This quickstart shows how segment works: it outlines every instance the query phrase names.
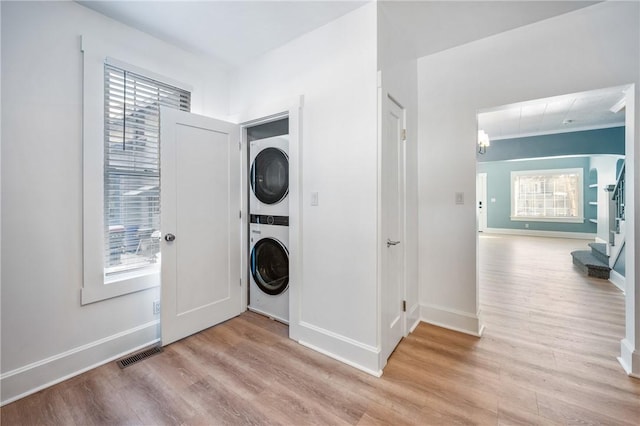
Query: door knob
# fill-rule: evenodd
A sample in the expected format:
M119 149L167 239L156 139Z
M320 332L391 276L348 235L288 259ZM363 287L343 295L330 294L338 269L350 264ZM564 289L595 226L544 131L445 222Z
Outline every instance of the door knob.
M167 242L171 242L175 240L176 238L174 234L169 233L167 234L166 234L164 238Z
M400 243L400 241L393 241L389 239L387 239L387 243L386 241L387 247L394 246Z

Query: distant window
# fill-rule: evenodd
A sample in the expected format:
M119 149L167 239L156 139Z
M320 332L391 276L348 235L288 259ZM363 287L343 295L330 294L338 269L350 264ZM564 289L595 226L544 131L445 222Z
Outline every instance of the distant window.
M511 173L511 220L562 222L583 222L583 168L563 169L528 171L516 171Z
M160 180L159 107L166 106L190 112L190 93L114 66L105 63L104 72L105 103L104 112L104 197L105 275L107 279L115 274L141 269L156 263L158 259L160 234Z

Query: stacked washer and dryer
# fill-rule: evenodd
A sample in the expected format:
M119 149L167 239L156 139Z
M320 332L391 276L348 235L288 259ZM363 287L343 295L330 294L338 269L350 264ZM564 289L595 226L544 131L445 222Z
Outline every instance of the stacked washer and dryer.
M249 291L249 309L288 324L289 320L289 227L289 160L289 144L288 135L283 135L250 141L249 146L250 181L249 202L250 211L249 240L250 282Z

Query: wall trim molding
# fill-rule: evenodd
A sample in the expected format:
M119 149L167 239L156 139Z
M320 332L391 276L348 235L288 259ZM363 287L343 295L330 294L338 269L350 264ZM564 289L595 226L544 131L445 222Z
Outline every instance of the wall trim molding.
M380 348L371 346L347 337L303 321L299 322L299 336L298 343L309 348L376 377L380 377L382 373L379 363Z
M0 407L97 367L160 341L158 334L159 320L155 320L89 343L7 372L0 376L0 387L2 391L2 399Z
M630 342L626 338L621 340L621 356L617 358L620 363L627 374L632 377L639 378L640 380L640 352L634 350L634 349Z
M609 281L612 283L619 289L623 292L624 295L626 286L626 281L625 277L616 271L612 269L610 272L610 276Z
M484 330L484 326L481 322L480 317L480 310L475 314L469 313L432 304L420 304L420 315L421 321L437 326L460 332L478 337L481 337Z
M420 309L419 311L420 306L419 303L415 303L409 310L406 315L407 320L410 321L413 319L413 323L409 326L408 333L413 333L413 332L419 324L421 322L420 317Z
M486 234L499 234L514 235L533 236L559 238L569 238L591 240L595 240L597 234L593 233L570 232L558 231L550 231L538 230L520 229L498 228L486 228L484 232Z
M417 327L422 321L420 318L418 318L409 329L409 333L413 333Z

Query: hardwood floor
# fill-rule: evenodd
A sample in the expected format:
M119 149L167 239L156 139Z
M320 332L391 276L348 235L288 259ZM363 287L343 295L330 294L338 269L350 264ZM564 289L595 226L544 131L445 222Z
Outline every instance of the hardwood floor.
M382 378L375 378L308 349L288 339L286 326L249 312L220 325L166 347L165 352L120 371L113 362L3 407L0 411L2 425L205 424L271 424L296 425L317 424L398 425L457 424L584 424L637 425L640 421L640 380L627 377L616 360L624 330L624 296L609 282L584 276L571 264L570 250L585 247L586 241L486 235L481 237L481 306L486 329L482 339L421 323L412 334L403 340L390 359Z

